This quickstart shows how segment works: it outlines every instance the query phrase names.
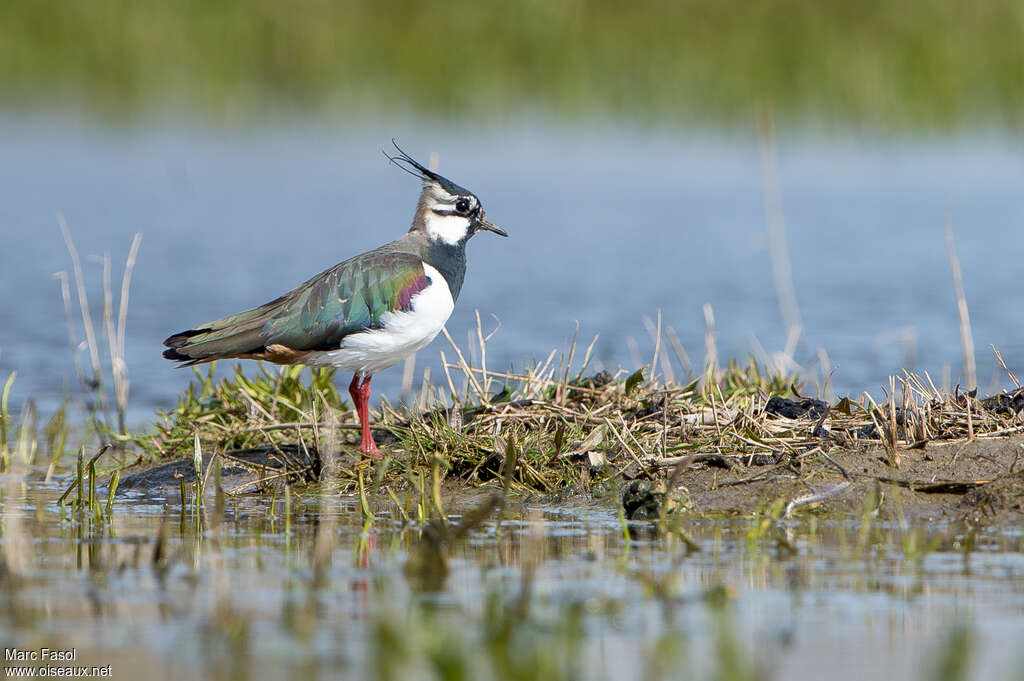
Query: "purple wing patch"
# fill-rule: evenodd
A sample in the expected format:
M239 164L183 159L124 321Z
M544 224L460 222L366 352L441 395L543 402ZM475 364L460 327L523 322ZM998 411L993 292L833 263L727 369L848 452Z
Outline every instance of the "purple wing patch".
M412 298L417 294L424 290L430 283L429 278L421 270L418 274L414 272L409 273L398 290L396 298L396 308L405 311L410 310L412 303Z

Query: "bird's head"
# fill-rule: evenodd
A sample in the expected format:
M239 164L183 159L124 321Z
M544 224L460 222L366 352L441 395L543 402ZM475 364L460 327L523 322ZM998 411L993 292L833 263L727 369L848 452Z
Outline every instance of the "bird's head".
M439 241L452 246L462 244L478 231L490 231L504 237L508 236L506 232L488 220L479 200L473 193L425 167L406 153L392 140L399 154L395 156L387 156L392 163L423 180L423 188L411 230L422 232L430 241Z

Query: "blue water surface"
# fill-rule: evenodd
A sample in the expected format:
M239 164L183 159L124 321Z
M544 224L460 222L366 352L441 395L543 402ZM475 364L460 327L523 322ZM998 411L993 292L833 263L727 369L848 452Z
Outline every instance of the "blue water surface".
M488 329L495 314L503 324L486 349L490 368L519 367L566 347L577 325L584 346L598 333L594 367L649 363L654 345L642 318L663 315L698 368L705 358L705 303L713 308L719 359L782 350L787 341L772 275L765 205L765 171L755 127L731 133L528 120L512 126L425 123L406 119L333 125L292 119L237 128L157 117L128 125L87 122L75 117L24 113L0 117L0 379L18 370L12 398L15 408L32 395L44 411L78 388L56 273L72 269L56 218L64 214L82 256L95 321L101 313L101 268L94 256L111 253L115 293L133 233L143 234L128 310L126 354L131 382L130 421L146 421L155 408L170 406L192 374L160 358L162 339L173 332L268 301L333 264L395 238L408 229L419 190L416 181L387 163L381 153L393 137L423 161L436 152L441 172L477 193L491 218L511 234L508 240L483 233L470 242L467 280L448 329L464 347L478 309ZM1024 374L1024 294L1015 277L1024 245L1024 161L1016 138L994 132L911 138L806 132L777 139L778 181L794 287L804 330L794 360L820 374L835 369L830 385L835 394L877 392L901 367L929 372L937 383L964 380L959 324L944 230L951 224L964 275L982 391L1006 384L988 346L997 346L1012 369ZM416 386L427 366L438 379L440 338L417 358ZM374 388L399 399L400 366L375 379ZM672 369L680 377L686 371L673 353Z

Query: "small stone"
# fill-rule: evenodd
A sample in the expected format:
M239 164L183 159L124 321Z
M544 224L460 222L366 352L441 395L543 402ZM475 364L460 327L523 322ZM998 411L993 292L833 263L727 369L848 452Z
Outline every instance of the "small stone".
M768 400L763 413L780 416L785 418L796 419L806 417L813 419L820 419L829 411L829 405L825 401L809 398L795 400L774 396Z
M666 497L664 483L645 480L634 480L627 488L623 496L622 502L626 518L630 520L658 520L661 516L661 509Z

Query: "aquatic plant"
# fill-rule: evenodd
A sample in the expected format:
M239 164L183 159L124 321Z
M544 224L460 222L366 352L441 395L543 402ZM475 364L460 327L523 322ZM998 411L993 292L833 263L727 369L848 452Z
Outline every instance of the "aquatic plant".
M466 0L448 2L441 21L434 7L406 0L306 3L300 13L275 2L166 3L157 1L77 0L56 5L28 0L7 0L0 9L0 80L9 101L70 102L94 109L105 118L169 105L235 124L241 117L277 110L327 113L341 117L411 110L446 118L471 115L487 119L543 110L565 118L615 116L677 124L696 120L716 125L750 121L761 104L773 107L781 120L821 119L889 129L1003 123L1012 129L1021 121L1024 53L1019 36L1024 10L1013 0L987 1L982 11L968 11L952 0L894 3L875 0L859 3L762 0L737 11L729 4L707 1L633 3L627 13L615 1L478 3Z

